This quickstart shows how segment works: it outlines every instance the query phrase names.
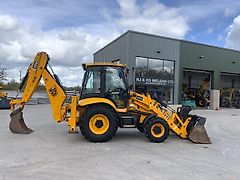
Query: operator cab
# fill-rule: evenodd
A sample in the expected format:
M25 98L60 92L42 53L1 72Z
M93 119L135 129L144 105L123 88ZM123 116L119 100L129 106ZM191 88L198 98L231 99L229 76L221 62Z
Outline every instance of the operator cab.
M117 108L126 108L128 100L129 95L128 94L128 90L127 81L124 72L125 65L121 64L105 63L96 63L92 64L83 64L83 69L86 70L84 76L83 85L82 83L81 99L87 98L98 97L105 98L110 100L115 104Z

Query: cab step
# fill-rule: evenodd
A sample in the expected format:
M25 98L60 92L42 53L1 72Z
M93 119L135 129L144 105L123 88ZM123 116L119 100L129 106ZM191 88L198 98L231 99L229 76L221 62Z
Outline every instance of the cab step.
M136 127L136 123L137 119L135 116L129 115L121 115L121 126L119 127L126 128L135 128Z

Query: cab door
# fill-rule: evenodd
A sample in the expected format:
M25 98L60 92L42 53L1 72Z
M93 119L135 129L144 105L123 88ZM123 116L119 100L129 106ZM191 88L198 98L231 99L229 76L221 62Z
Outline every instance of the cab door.
M113 101L117 108L125 108L127 105L129 96L128 98L128 95L127 84L124 73L122 68L116 67L106 67L105 72L105 92L106 98L111 99L109 100Z

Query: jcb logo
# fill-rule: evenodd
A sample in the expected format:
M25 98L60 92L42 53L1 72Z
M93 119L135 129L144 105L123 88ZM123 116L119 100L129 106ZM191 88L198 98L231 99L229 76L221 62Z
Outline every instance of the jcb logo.
M38 66L39 62L40 61L35 60L33 64L33 69L36 70Z
M55 84L54 86L49 89L49 91L52 96L56 96L57 94L57 89Z

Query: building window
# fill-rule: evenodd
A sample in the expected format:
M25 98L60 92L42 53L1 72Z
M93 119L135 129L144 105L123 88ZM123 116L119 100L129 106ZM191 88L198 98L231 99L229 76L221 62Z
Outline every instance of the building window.
M156 78L156 79L163 76L164 72L163 64L163 60L157 59L148 59L148 71L147 76L152 78Z
M148 63L147 58L137 57L136 60L136 77L145 77L147 72L146 70L147 70Z
M136 84L135 88L137 92L144 93L150 93L152 97L156 99L156 100L160 99L160 98L166 102L171 103L173 103L173 97L174 91L173 93L174 85L174 61L158 59L149 58L141 57L136 57L136 65L135 78Z
M165 59L164 64L164 72L166 73L164 73L167 78L170 79L174 79L174 61L166 61Z

